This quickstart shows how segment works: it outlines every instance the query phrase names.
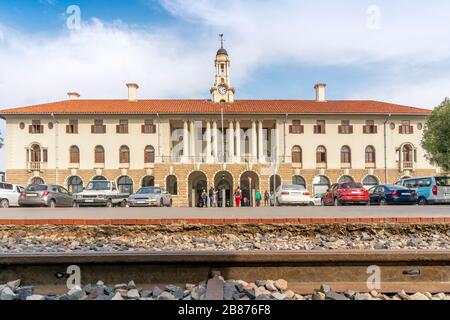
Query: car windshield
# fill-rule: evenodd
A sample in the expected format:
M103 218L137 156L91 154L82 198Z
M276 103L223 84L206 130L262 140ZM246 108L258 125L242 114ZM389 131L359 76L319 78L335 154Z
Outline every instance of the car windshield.
M111 188L111 183L107 181L93 181L88 184L86 188L87 191L108 190L112 189Z
M344 189L360 189L364 187L360 184L354 183L349 183L347 184L343 184L342 187Z
M45 191L47 190L47 186L45 185L31 185L27 187L26 191Z
M436 182L437 186L446 186L446 187L450 186L450 177L436 177Z
M404 190L410 190L407 188L402 186L396 185L389 185L386 187L393 191Z
M143 194L159 194L161 193L161 189L159 188L140 188L142 189L138 190L136 194L142 195Z

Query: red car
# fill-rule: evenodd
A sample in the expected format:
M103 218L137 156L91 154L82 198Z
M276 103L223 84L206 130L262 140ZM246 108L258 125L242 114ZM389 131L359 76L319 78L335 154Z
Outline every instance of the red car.
M369 192L364 188L362 184L358 183L350 182L345 183L334 184L327 192L323 197L323 204L326 206L339 206L347 204L355 204L368 205L370 200Z

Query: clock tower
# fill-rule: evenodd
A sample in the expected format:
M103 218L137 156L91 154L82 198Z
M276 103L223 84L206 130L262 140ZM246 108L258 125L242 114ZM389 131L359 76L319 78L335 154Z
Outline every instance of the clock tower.
M212 101L215 103L233 103L235 90L231 85L230 74L230 61L229 56L227 52L223 46L223 35L219 35L221 36L221 47L218 51L216 56L215 65L216 70L215 83L211 89Z

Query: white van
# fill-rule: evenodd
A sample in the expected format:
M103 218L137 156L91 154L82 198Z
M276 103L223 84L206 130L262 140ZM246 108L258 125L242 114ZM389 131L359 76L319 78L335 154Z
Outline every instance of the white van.
M24 191L24 188L18 185L1 182L0 183L0 208L7 208L11 206L18 207L16 206L19 206L18 200L19 201L20 194Z

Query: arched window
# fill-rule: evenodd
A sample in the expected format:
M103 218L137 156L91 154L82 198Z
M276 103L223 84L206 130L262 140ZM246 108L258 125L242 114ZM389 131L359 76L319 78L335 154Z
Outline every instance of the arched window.
M301 176L297 175L294 175L292 181L293 185L297 185L304 186L306 189L306 183L305 179Z
M413 152L413 147L409 144L407 144L403 146L402 155L403 161L406 162L412 162L414 161Z
M343 176L339 179L338 183L343 183L354 182L354 179L350 176L345 175Z
M119 153L120 163L123 164L130 163L130 151L128 147L126 146L122 146L120 149Z
M316 155L316 162L319 163L326 163L327 161L327 151L325 147L324 146L320 146L317 148Z
M375 148L372 146L367 146L365 152L365 162L368 163L375 163L376 161L376 155Z
M368 189L369 189L373 186L379 185L379 183L378 179L374 176L368 175L370 176L366 176L363 180L363 185Z
M300 146L294 146L292 150L292 163L302 163L302 150Z
M343 146L341 149L341 163L351 163L351 151L349 147L347 146Z
M103 147L101 146L97 146L95 149L95 163L98 164L104 164L105 162L105 151Z
M120 193L128 194L132 194L133 192L133 182L131 178L127 176L123 176L119 178L117 182L118 188Z
M70 163L73 164L79 164L80 162L80 152L78 147L76 146L72 146L70 149Z
M30 150L31 152L30 154L31 158L31 162L41 162L41 147L38 145L36 144L32 146Z
M178 195L178 186L177 177L173 175L169 175L166 179L166 190L172 195Z
M148 164L153 163L155 163L155 150L153 146L148 146L145 148L144 163Z
M83 190L83 183L81 178L77 176L71 176L67 181L67 187L70 193L81 193Z
M325 194L330 187L331 185L330 180L325 176L318 176L314 178L313 183L313 189L314 195L323 194Z
M153 176L147 176L142 179L142 187L154 187L155 185L155 180Z
M45 184L45 182L42 178L38 177L34 177L31 181L31 183L29 184L34 185L41 185Z
M282 184L282 180L280 176L278 175L272 175L270 178L270 192L272 193L276 191Z

